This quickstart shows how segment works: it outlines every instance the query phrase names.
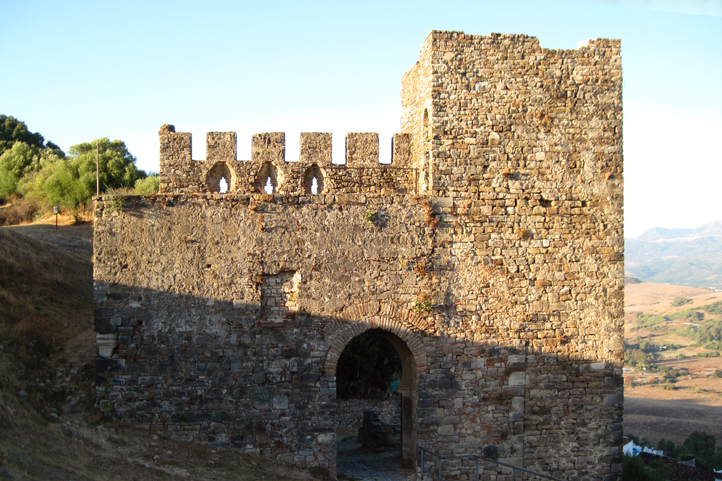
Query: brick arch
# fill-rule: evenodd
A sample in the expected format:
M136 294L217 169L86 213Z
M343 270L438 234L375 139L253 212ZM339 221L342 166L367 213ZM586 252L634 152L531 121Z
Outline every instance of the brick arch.
M416 468L418 381L419 374L426 371L427 363L426 352L421 336L412 330L419 324L424 324L423 319L407 309L400 308L394 304L372 302L355 306L344 311L344 317L333 322L336 328L329 336L331 342L325 364L325 374L329 377L335 377L339 357L348 343L355 337L371 329L379 329L379 334L390 342L398 352L402 363L402 376L398 391L401 395L402 463L405 468Z
M427 328L430 321L424 321L421 316L392 304L382 304L374 302L358 305L344 311L343 320L337 320L333 323L335 328L330 334L330 347L326 357L325 370L325 375L334 378L339 357L348 343L355 337L371 329L380 329L392 334L404 343L413 357L417 375L426 371L427 363L426 352L422 337L413 330L420 330L420 324ZM400 346L395 346L398 350Z

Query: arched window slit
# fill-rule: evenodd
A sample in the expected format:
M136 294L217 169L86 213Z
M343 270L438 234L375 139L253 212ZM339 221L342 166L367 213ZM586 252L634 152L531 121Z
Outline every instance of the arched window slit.
M256 177L255 186L257 192L271 195L278 193L278 176L276 168L271 162L265 162L260 169Z
M306 195L317 195L322 193L324 188L324 176L317 164L313 164L305 171L303 178L303 190Z

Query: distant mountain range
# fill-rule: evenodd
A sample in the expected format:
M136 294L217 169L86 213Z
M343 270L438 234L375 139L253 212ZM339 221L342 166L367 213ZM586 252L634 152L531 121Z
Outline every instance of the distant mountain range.
M701 227L688 229L651 228L635 239L625 238L625 275L649 282L696 286L722 290L722 220Z

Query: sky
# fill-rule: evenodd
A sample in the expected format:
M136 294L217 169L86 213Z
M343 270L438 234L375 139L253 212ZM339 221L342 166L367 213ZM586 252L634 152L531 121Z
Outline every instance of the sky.
M573 49L590 37L622 39L625 178L625 237L636 237L650 227L684 228L700 226L721 219L722 154L717 141L722 135L722 0L676 0L390 1L206 1L202 2L130 0L120 2L0 0L0 114L12 115L67 151L71 145L103 137L123 140L143 170L158 172L158 129L165 123L176 125L176 131L193 132L193 159L205 159L205 136L208 131L238 131L238 159L251 157L251 135L262 132L286 131L287 159L297 157L299 132L333 132L335 158L341 158L346 132L380 132L382 159L389 156L391 135L400 129L400 77L418 60L421 44L431 30L458 30L469 34L520 33L538 37L543 48Z

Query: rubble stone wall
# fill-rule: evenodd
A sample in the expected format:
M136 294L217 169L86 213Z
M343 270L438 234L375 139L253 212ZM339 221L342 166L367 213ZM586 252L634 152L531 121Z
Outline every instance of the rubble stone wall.
M623 209L621 70L618 40L596 40L570 51L541 49L536 38L517 35L470 36L459 32L432 32L423 44L420 61L402 79L402 133L394 137L395 158L390 167L374 164L378 150L374 134L349 135L347 165L331 164L329 134L303 134L300 162L285 162L283 133L254 135L252 161L236 161L234 133L209 133L208 161L191 160L191 135L161 127L161 193L153 196L99 197L95 215L95 317L99 348L97 390L99 408L120 419L183 439L228 446L309 466L335 468L335 432L340 418L335 393L335 364L348 341L368 329L379 329L400 352L404 366L401 383L405 461L413 462L416 443L443 454L478 453L493 445L502 461L563 478L613 480L621 473L623 321ZM460 461L445 467L461 480L471 475ZM259 178L273 182L274 195L262 194ZM230 182L228 194L213 191L220 177ZM322 180L323 190L315 195L307 188L313 179ZM505 478L495 471L483 474L488 479Z

